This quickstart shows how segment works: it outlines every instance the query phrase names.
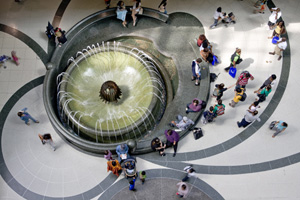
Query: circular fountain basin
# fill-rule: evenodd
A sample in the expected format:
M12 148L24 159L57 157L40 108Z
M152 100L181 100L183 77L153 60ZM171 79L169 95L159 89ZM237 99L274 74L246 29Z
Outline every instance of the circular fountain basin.
M66 125L72 128L76 134L86 139L98 142L105 143L122 141L130 139L136 139L142 136L144 132L154 127L156 123L160 118L162 114L163 107L165 103L163 91L163 82L156 68L146 55L133 49L129 51L126 47L118 47L116 48L106 48L106 51L95 48L78 53L79 56L75 59L69 59L70 63L66 71L62 74L63 77L60 83L59 100L61 117ZM99 92L102 84L107 81L112 81L116 83L121 90L122 94L118 102L107 102L102 100L99 96Z

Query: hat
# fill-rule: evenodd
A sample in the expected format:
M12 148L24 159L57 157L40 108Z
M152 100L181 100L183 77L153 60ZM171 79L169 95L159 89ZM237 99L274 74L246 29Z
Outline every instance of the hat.
M189 119L185 116L184 118L183 116L183 120L186 121Z

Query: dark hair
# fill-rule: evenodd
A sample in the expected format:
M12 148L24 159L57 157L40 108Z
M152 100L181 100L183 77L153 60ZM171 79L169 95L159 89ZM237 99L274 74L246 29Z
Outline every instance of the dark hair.
M258 111L256 109L253 113L253 115L257 115L258 113Z
M199 39L203 41L206 40L206 36L203 34L202 33L199 37Z
M246 73L246 75L244 75L248 78L252 76L251 75L250 73Z
M160 141L160 140L157 136L155 139L154 137L154 142L157 143L161 142Z
M214 110L214 107L212 106L210 106L209 110L212 111Z
M208 47L208 43L207 42L203 42L202 45L203 48L207 48Z
M23 112L18 112L17 114L20 118L22 116Z
M172 130L170 128L167 132L168 135L172 135Z
M217 12L222 12L222 8L220 7L218 7L217 10Z
M196 98L194 101L193 99L193 103L196 103L198 106L199 102Z
M142 1L140 0L136 0L136 6L135 4L136 8L138 7L140 2Z
M112 161L112 165L115 166L116 166L116 161Z
M271 76L274 81L276 78L277 78L275 74L272 74Z
M266 89L269 90L272 88L270 84L268 85L267 85Z
M220 98L218 101L218 105L222 105L222 100Z
M239 88L237 88L236 91L237 92L239 93L243 91Z
M184 190L186 189L186 185L184 183L182 186L183 191Z
M195 171L192 167L189 171L190 173L195 172Z
M119 1L117 4L118 8L121 8L121 5L123 1Z
M142 171L141 174L144 175L147 173L144 171Z
M288 124L285 122L281 123L284 125L282 126L288 127Z
M107 151L109 150L105 150L104 153L106 155L108 155L109 152Z
M222 83L218 85L219 90L220 89L223 89L224 87L224 83Z
M129 182L132 186L134 183L134 181L132 180Z
M278 24L278 25L282 22L282 27L286 26L285 25L284 21L280 21Z
M197 58L196 61L196 62L201 63L202 61L202 59L201 58Z
M255 101L253 104L255 107L259 105L259 101Z

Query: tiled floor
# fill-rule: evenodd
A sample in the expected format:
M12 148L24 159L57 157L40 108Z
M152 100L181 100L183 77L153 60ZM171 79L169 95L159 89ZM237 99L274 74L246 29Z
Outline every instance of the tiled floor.
M272 33L267 27L269 12L265 14L252 14L254 0L239 1L235 0L219 1L191 0L187 1L175 0L168 0L168 12L187 12L198 18L204 26L205 34L214 46L214 50L221 60L221 64L216 67L211 67L212 72L221 73L216 83L224 82L228 86L234 84L235 80L225 74L223 68L229 64L229 58L236 47L242 48L242 56L244 61L240 66L241 71L245 69L249 70L255 78L247 87L248 99L234 108L227 106L233 95L233 89L224 93L224 102L226 106L226 114L217 119L215 123L204 126L200 124L204 131L204 137L199 140L194 140L191 133L180 141L178 151L181 155L199 154L210 148L232 139L245 129L236 127L236 121L241 120L247 108L255 97L253 93L271 73L277 74L279 84L282 67L290 66L286 89L277 84L265 103L261 103L260 114L264 111L271 102L276 90L284 91L282 98L277 103L267 121L261 128L253 131L253 135L239 144L227 150L222 149L211 156L205 156L200 159L186 161L193 164L197 170L197 177L213 188L216 193L205 191L208 186L203 184L201 189L211 195L218 194L225 199L300 199L299 184L300 177L299 170L299 151L300 153L297 115L300 110L298 106L298 86L297 82L299 71L297 60L300 54L297 48L299 41L297 40L300 29L299 18L300 1L289 0L283 1L274 1L274 5L281 8L288 32L290 52L290 59L277 61L277 57L267 54L275 48L267 38ZM124 188L123 182L111 188L112 182L121 180L107 174L105 159L84 154L74 149L64 142L54 131L47 117L43 104L42 91L43 87L39 83L19 98L11 108L4 124L0 126L2 132L1 141L1 162L0 199L60 199L64 198L75 199L98 199L100 195L111 196ZM6 63L7 69L0 68L0 108L2 109L15 92L27 83L46 74L45 65L36 52L27 44L5 32L5 28L1 25L0 40L0 55L9 54L13 50L17 51L21 64L17 66L10 62ZM47 54L48 42L44 32L47 21L52 21L61 3L59 0L49 1L33 1L25 0L20 3L2 0L0 11L0 24L14 28L24 33L39 45ZM76 22L97 11L105 8L104 1L94 0L85 1L71 0L60 20L60 27L66 30L70 29ZM149 159L138 158L137 170L148 170L151 179L151 173L158 177L167 177L180 180L181 173L174 175L180 167L186 165L181 162L153 162ZM232 11L237 15L238 23L227 28L220 26L212 30L208 28L213 22L212 16L217 6L221 6L225 12ZM287 131L272 139L272 132L267 128L270 121L283 119L289 124ZM30 113L42 123L28 126L18 119L16 112L24 107L28 107ZM36 134L50 131L58 149L54 152L47 146L42 146ZM154 8L159 4L159 0L144 1L142 6ZM126 0L125 5L131 5L132 1ZM214 104L214 100L209 99L208 105ZM117 0L112 0L112 5L116 4ZM158 171L158 169L167 169L171 170Z

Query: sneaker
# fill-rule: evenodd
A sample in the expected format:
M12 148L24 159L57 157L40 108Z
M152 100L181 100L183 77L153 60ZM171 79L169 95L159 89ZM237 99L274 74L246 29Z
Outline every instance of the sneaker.
M237 124L240 129L239 122L240 121L237 121Z
M36 119L35 123L39 123L38 119L37 121Z
M160 155L162 156L163 157L167 154L164 153Z

